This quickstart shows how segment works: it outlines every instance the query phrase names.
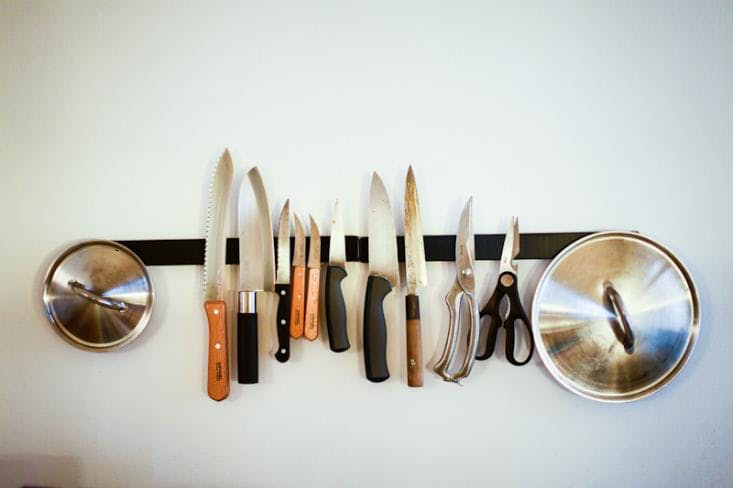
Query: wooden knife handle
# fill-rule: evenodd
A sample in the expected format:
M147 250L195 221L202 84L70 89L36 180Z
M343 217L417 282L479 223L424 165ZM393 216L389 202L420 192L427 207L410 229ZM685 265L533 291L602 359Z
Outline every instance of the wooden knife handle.
M306 268L303 266L295 266L292 271L291 311L290 322L290 333L291 337L296 338L302 337L304 331L305 309L305 291L306 293L305 280Z
M216 301L213 300L204 302L204 306L208 320L209 336L208 359L207 391L209 396L216 401L220 401L228 397L230 389L229 381L228 360L226 306L225 301Z
M423 387L423 370L422 355L421 332L419 300L417 295L406 295L406 335L408 386L415 387Z
M305 330L304 334L306 339L312 341L316 339L318 335L318 320L320 287L320 268L309 268L308 272L307 295L305 313Z

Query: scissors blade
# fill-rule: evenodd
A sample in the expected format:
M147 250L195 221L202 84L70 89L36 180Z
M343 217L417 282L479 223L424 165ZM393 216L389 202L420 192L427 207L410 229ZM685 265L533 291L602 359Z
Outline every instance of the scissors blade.
M516 274L517 268L513 261L519 253L520 247L518 224L518 217L512 217L509 224L505 239L501 257L500 273L509 272Z
M463 290L468 293L473 294L475 289L474 268L475 244L474 236L472 228L472 205L473 197L470 197L465 206L461 216L456 242L456 268L457 278Z

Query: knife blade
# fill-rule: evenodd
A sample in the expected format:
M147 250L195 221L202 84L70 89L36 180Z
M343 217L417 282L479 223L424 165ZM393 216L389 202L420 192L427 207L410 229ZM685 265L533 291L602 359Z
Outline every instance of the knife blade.
M406 179L404 217L405 239L405 260L407 288L406 299L406 337L408 386L415 387L423 387L423 372L419 299L417 291L418 286L425 286L427 282L427 275L423 237L421 226L418 195L413 170L410 165Z
M373 382L382 382L389 378L389 373L386 356L387 352L387 326L383 306L383 300L399 282L399 277L394 219L388 195L384 186L376 171L372 178L370 192L370 209L368 227L369 274L366 291L364 313L364 344L365 366L367 378Z
M307 294L305 310L305 329L304 334L306 339L312 341L316 339L318 334L318 317L320 288L320 266L321 240L319 230L315 221L312 216L309 216L311 233L309 253L307 267Z
M221 401L228 396L230 389L229 383L226 311L226 304L224 300L224 274L226 247L225 232L225 223L228 212L232 183L233 166L230 153L226 149L217 163L212 178L209 194L204 264L204 306L207 317L209 334L207 384L207 393L214 400Z
M342 352L348 350L350 346L347 331L347 318L345 302L341 285L342 280L347 276L345 250L345 240L342 211L337 199L333 209L329 250L329 263L326 270L325 288L326 286L325 301L326 321L330 347L333 352Z
M304 331L305 311L305 294L306 290L305 285L305 234L303 226L296 213L294 214L295 230L295 236L293 266L292 274L293 278L291 296L290 335L294 338L298 338L302 337Z
M275 291L278 297L277 316L276 328L278 337L278 350L275 356L278 361L285 362L289 359L290 353L289 346L290 330L290 311L291 297L290 274L290 243L289 200L286 200L280 215L278 229L277 265Z
M239 274L240 282L237 338L238 346L238 382L242 384L258 383L258 330L257 297L264 292L274 292L275 271L273 234L269 207L263 181L257 167L253 167L248 173L248 178L243 180L240 191L239 220L240 226L239 231L240 267ZM247 180L250 185L255 197L257 211L255 216L256 232L250 233L246 231L247 216L245 203Z

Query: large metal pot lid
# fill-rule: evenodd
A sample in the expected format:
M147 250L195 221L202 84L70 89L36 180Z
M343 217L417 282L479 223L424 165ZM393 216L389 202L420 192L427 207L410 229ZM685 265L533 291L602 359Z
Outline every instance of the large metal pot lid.
M103 351L118 348L130 342L142 332L148 322L153 302L153 290L152 281L142 261L130 249L111 241L88 241L73 246L58 257L50 268L46 277L43 298L46 315L50 321L65 338L75 345L88 350Z
M700 319L699 299L690 275L679 260L659 243L641 235L628 232L603 232L586 237L570 245L555 258L544 273L536 290L532 310L533 333L540 357L550 372L563 386L577 394L595 400L610 402L630 401L650 395L669 383L689 358L698 335Z

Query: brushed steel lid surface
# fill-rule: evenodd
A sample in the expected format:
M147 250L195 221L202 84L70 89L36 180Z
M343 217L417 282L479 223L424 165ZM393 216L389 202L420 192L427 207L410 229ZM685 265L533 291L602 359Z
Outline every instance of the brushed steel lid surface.
M535 293L532 309L533 334L541 360L556 380L568 389L583 397L606 402L625 402L645 397L665 386L681 369L689 358L699 333L700 317L699 299L693 281L682 263L662 245L639 234L627 232L603 232L580 239L563 250L550 264L541 278Z
M43 298L45 312L49 320L68 342L86 350L103 351L122 347L140 334L148 322L153 304L153 288L152 281L142 261L130 249L111 241L88 241L73 246L60 255L51 266L46 277Z

